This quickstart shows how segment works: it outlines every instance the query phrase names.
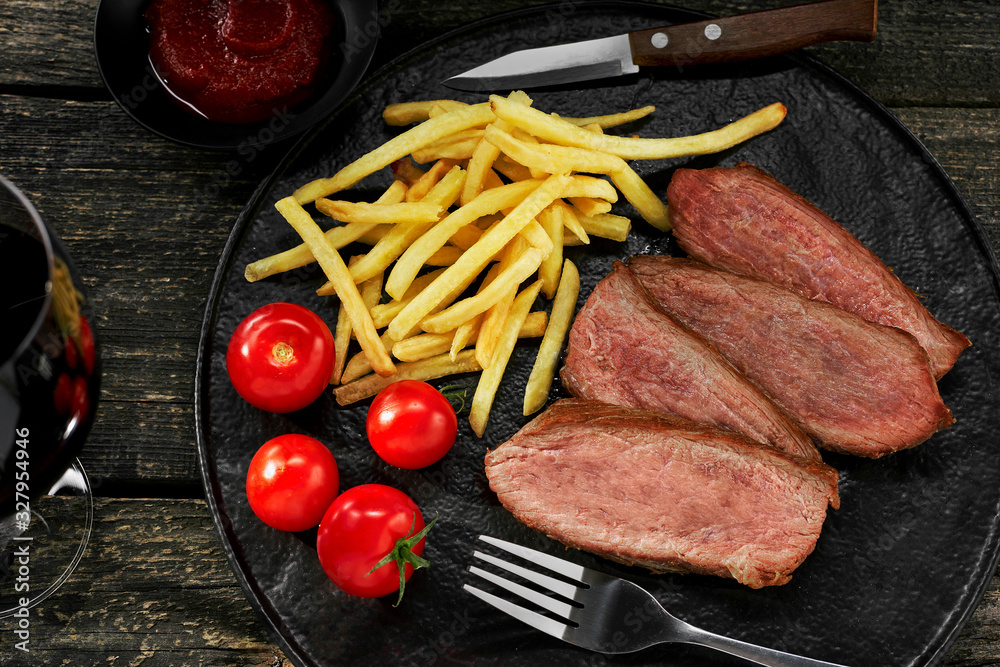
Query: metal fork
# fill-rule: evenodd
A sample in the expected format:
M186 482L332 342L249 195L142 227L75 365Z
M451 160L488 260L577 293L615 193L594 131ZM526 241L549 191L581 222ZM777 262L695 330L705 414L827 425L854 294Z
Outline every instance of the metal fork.
M703 645L760 664L776 667L844 667L833 663L816 660L758 646L712 633L693 626L669 614L650 593L632 582L605 574L526 547L481 534L480 540L555 572L578 583L569 583L479 551L474 552L474 557L521 577L571 602L564 601L507 579L473 565L468 568L470 572L552 613L558 620L520 606L468 584L462 587L482 600L534 628L585 649L610 654L633 652L656 644L670 642Z

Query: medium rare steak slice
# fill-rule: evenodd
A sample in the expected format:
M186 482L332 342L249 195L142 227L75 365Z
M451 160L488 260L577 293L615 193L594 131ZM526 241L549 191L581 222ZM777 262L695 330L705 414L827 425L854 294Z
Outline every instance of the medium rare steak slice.
M632 273L621 262L615 262L613 269L595 288L577 315L570 331L567 354L561 376L564 386L576 397L665 412L696 421L727 427L758 441L798 455L819 459L819 454L809 438L769 399L701 338L669 316L652 300Z
M938 430L952 424L952 415L941 399L924 350L908 332L872 323L830 304L810 299L770 283L722 271L693 260L644 255L631 258L627 264L650 294L669 314L702 336L777 403L826 449L873 458L922 443Z
M821 462L794 456L723 429L645 410L563 398L486 456L486 477L502 504L521 522L566 544L626 564L643 566L656 571L689 572L730 577L753 588L784 584L814 548L826 516L826 506L839 507L837 471Z
M824 300L869 320L911 332L927 352L935 379L939 379L952 367L960 354L971 343L962 333L937 321L890 269L849 232L822 211L752 164L740 164L733 168L677 169L667 190L673 232L681 247L692 257L717 267L789 287L809 298Z

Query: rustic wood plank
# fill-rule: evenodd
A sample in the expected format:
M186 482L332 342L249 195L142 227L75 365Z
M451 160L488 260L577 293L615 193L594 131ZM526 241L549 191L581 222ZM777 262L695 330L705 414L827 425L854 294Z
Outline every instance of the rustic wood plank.
M94 533L87 552L76 573L58 593L31 612L31 665L104 665L261 667L290 666L249 604L228 566L205 503L199 500L97 500ZM944 662L951 667L983 667L996 664L1000 624L1000 576L994 577L985 600ZM12 619L0 620L0 651L10 656Z
M880 8L879 38L872 44L831 44L808 50L862 86L883 102L895 106L997 105L1000 101L1000 86L989 85L1000 77L1000 53L995 48L996 26L1000 19L1000 5L980 0L961 0L944 5L927 0L916 2L882 2ZM6 47L0 51L0 91L12 87L62 86L99 88L101 84L92 52L92 24L98 0L7 0L0 5L0 39ZM541 3L521 0L498 0L486 3L389 0L380 7L382 30L375 66L444 31L502 11ZM794 4L784 0L676 0L673 4L718 15L724 15ZM574 1L563 2L553 15L557 21L560 12L573 12ZM40 30L37 26L58 26L52 30Z

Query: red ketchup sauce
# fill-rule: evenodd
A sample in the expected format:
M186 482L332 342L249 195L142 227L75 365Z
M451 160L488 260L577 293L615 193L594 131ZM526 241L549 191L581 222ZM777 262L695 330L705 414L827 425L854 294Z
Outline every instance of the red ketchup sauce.
M150 30L150 59L159 77L173 97L189 110L212 121L232 123L248 123L268 119L278 110L300 103L314 91L329 57L328 37L333 29L334 16L323 0L153 0L145 14Z

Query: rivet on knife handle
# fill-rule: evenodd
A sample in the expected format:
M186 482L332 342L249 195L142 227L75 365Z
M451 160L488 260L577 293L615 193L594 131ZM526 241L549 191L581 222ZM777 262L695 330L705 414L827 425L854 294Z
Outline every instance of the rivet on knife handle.
M819 2L716 19L633 32L629 36L634 63L640 66L689 65L744 60L780 54L822 42L840 40L871 41L876 37L877 15L877 0L826 0Z

